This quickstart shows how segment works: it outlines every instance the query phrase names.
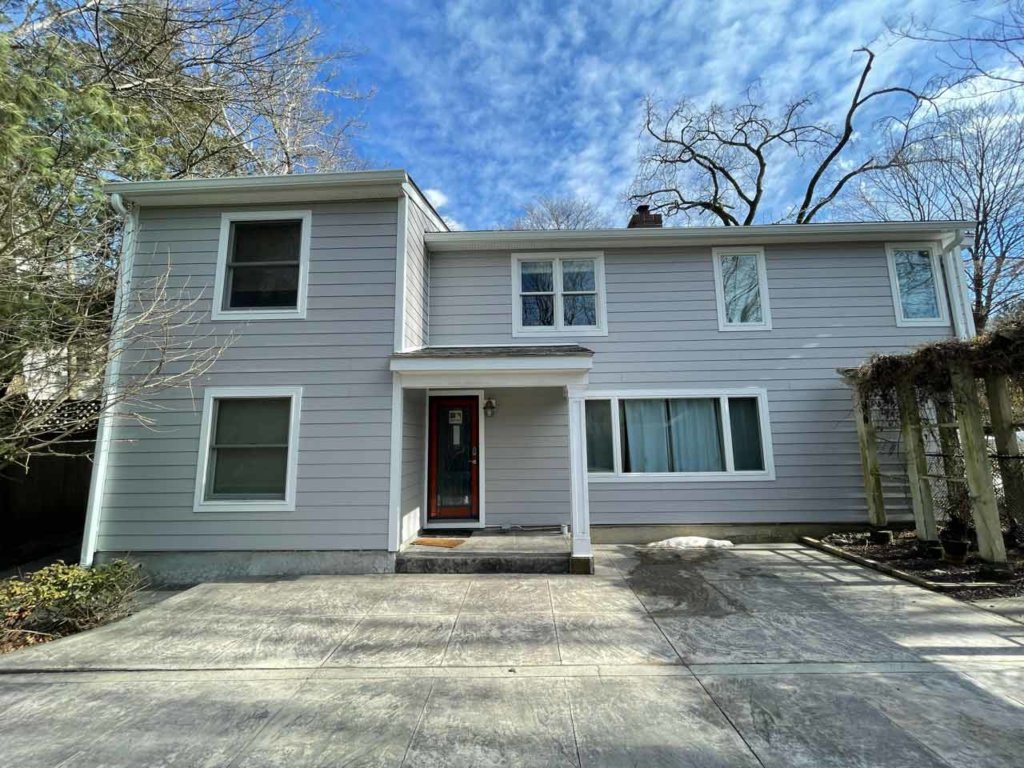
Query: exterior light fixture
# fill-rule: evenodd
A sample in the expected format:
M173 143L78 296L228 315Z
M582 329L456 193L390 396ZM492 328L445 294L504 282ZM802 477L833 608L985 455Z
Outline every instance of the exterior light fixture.
M483 410L486 417L491 417L495 414L497 407L497 402L493 399L485 399L483 406Z

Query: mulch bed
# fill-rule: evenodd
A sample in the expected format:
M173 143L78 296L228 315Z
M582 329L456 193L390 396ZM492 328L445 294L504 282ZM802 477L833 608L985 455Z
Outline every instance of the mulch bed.
M973 552L966 562L961 564L923 557L919 551L914 531L895 531L892 545L875 544L870 541L867 533L835 533L824 537L820 540L832 546L927 580L947 584L965 584L991 581L982 572L984 564ZM944 594L963 600L975 600L993 598L1024 596L1024 554L1018 549L1008 551L1008 558L1014 566L1014 577L998 586L966 587L962 589L944 590Z

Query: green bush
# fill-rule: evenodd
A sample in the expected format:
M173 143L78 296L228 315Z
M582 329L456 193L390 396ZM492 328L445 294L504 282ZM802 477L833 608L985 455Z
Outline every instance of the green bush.
M8 649L82 631L128 615L132 610L135 594L143 583L137 566L123 559L91 568L65 564L62 560L29 574L0 581L0 614L3 618L1 645Z

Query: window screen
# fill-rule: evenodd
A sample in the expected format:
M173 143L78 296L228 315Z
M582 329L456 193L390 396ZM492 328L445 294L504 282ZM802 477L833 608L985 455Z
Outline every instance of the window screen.
M235 221L231 223L231 234L227 265L227 287L224 303L224 309L267 308L293 308L297 306L300 269L300 254L302 231L302 220L288 221Z
M208 499L284 499L286 491L291 403L290 397L280 398L246 398L218 399L215 403L213 433L210 448Z

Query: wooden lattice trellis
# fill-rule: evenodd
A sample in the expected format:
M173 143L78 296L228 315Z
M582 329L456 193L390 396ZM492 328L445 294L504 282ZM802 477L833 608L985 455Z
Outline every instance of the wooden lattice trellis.
M1018 420L1014 418L1012 393L1024 380L1024 324L1016 324L968 341L938 341L903 355L876 356L860 367L840 371L854 391L854 408L870 524L883 527L887 522L879 448L879 431L887 419L897 425L917 537L924 542L933 542L940 536L936 508L941 505L947 527L965 514L976 531L979 555L988 562L1005 563L1007 559L1000 514L1002 510L1011 528L1024 526L1024 465L1017 439ZM943 505L935 503L941 490Z

